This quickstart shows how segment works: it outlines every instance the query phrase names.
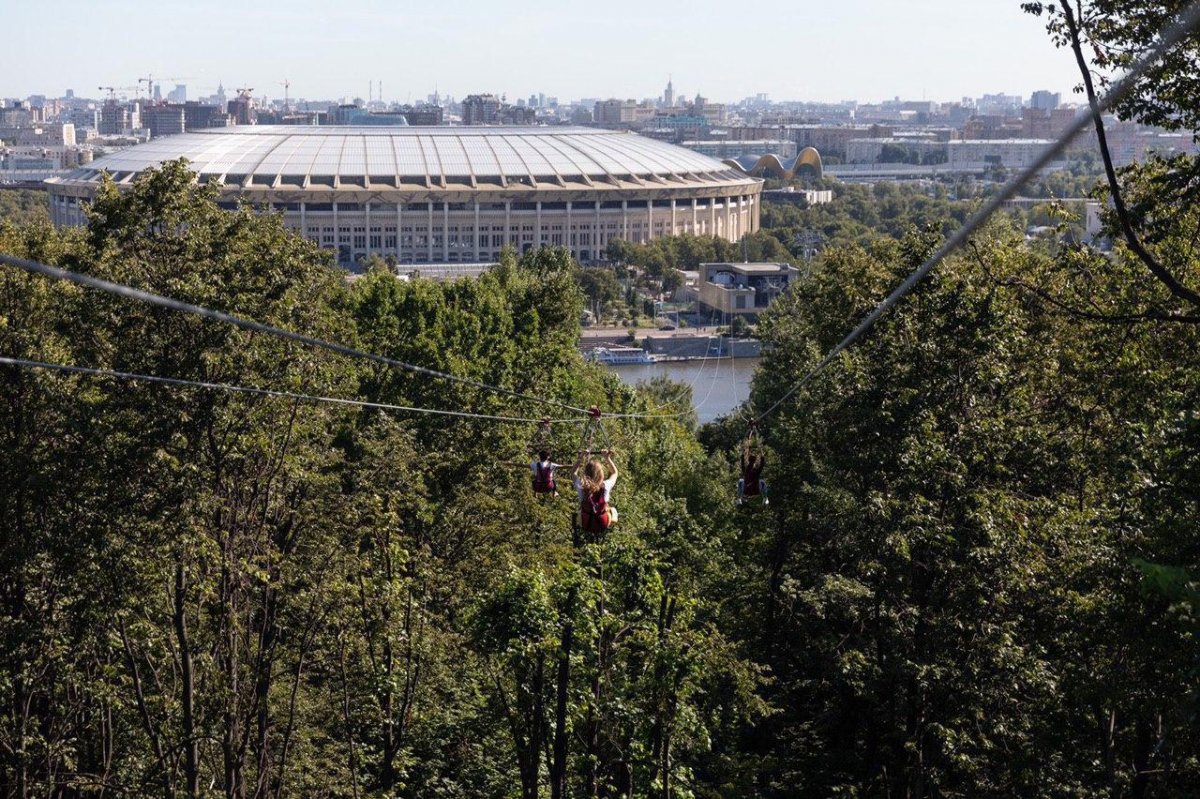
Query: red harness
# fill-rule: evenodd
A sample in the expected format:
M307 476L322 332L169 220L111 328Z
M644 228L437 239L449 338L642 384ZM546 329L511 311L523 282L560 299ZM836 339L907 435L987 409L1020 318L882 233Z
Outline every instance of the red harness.
M760 458L756 464L750 462L743 471L743 487L742 492L744 496L758 496L760 493L760 479L763 469L763 463Z
M608 530L611 525L606 496L604 488L584 495L581 504L581 520L582 526L585 531L596 533L602 533Z

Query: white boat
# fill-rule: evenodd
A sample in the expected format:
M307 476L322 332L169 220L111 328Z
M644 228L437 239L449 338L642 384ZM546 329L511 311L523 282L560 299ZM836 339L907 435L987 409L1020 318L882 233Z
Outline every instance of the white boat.
M595 362L611 365L646 364L655 363L657 359L639 347L597 347L590 352L590 359Z

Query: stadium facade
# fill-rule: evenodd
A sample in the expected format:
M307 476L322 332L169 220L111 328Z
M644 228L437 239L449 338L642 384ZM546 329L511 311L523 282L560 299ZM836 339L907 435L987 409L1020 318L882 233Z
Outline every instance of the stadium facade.
M350 264L372 253L394 257L398 263L477 263L495 260L506 245L523 252L540 245L564 246L582 261L601 260L610 239L644 242L672 234L710 235L734 241L759 228L762 182L732 166L676 146L628 133L584 128L426 127L318 127L258 126L208 130L166 137L103 157L70 174L49 180L52 220L59 225L83 225L83 205L94 195L105 172L120 186L128 186L140 173L171 159L186 158L201 183L221 183L221 204L233 208L241 201L282 212L287 226L336 254L340 263Z

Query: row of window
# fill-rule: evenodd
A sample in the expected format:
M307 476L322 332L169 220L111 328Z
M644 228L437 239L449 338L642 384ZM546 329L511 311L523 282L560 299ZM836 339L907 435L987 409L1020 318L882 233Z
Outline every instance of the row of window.
M462 203L412 203L406 204L341 202L337 203L306 202L303 209L309 213L332 212L354 212L369 210L374 213L395 213L398 207L402 213L415 213L474 212L474 205ZM649 209L651 200L627 201L623 206L622 201L583 201L571 203L572 212L594 212L598 203L600 210L628 210ZM479 203L479 211L483 213L510 210L516 212L537 212L538 202L512 202L509 209L502 203ZM724 201L715 201L711 204L706 200L685 200L675 202L676 212L686 212L695 207L696 211L723 210L726 205ZM567 210L567 202L541 202L542 212ZM277 203L270 203L272 210L301 211L301 203ZM750 197L728 198L730 207L748 206L751 201ZM669 201L658 201L653 204L654 209L666 210L671 207ZM235 207L236 203L222 202Z

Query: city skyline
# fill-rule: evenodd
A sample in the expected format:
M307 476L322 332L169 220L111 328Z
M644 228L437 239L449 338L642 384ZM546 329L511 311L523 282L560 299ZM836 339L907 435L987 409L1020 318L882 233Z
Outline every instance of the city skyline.
M87 57L47 60L45 38L13 37L0 60L0 96L61 95L69 88L81 96L103 96L97 85L136 86L138 78L153 75L166 93L176 82L188 85L189 98L209 94L222 82L229 93L238 86L253 86L256 96L282 97L288 79L292 98L365 97L382 81L382 100L400 103L419 100L435 91L459 98L478 90L508 95L510 101L538 92L561 99L658 97L672 76L677 95L731 103L763 92L773 101L876 102L894 97L948 101L988 93L1029 94L1037 88L1060 92L1068 102L1077 77L1069 53L1054 48L1038 20L1022 13L1016 0L984 0L968 5L950 0L917 0L904 4L851 0L832 6L810 2L800 5L764 0L741 5L737 20L714 0L698 0L683 17L675 9L646 8L627 0L567 11L546 0L524 0L518 10L467 0L436 7L414 4L390 6L371 0L337 6L302 0L282 9L236 6L230 1L159 3L129 0L108 4L98 20L92 6L69 0L55 23L53 51L76 50ZM12 30L45 25L45 19L26 6L8 10ZM137 35L129 20L158 35ZM187 42L173 34L186 29Z

